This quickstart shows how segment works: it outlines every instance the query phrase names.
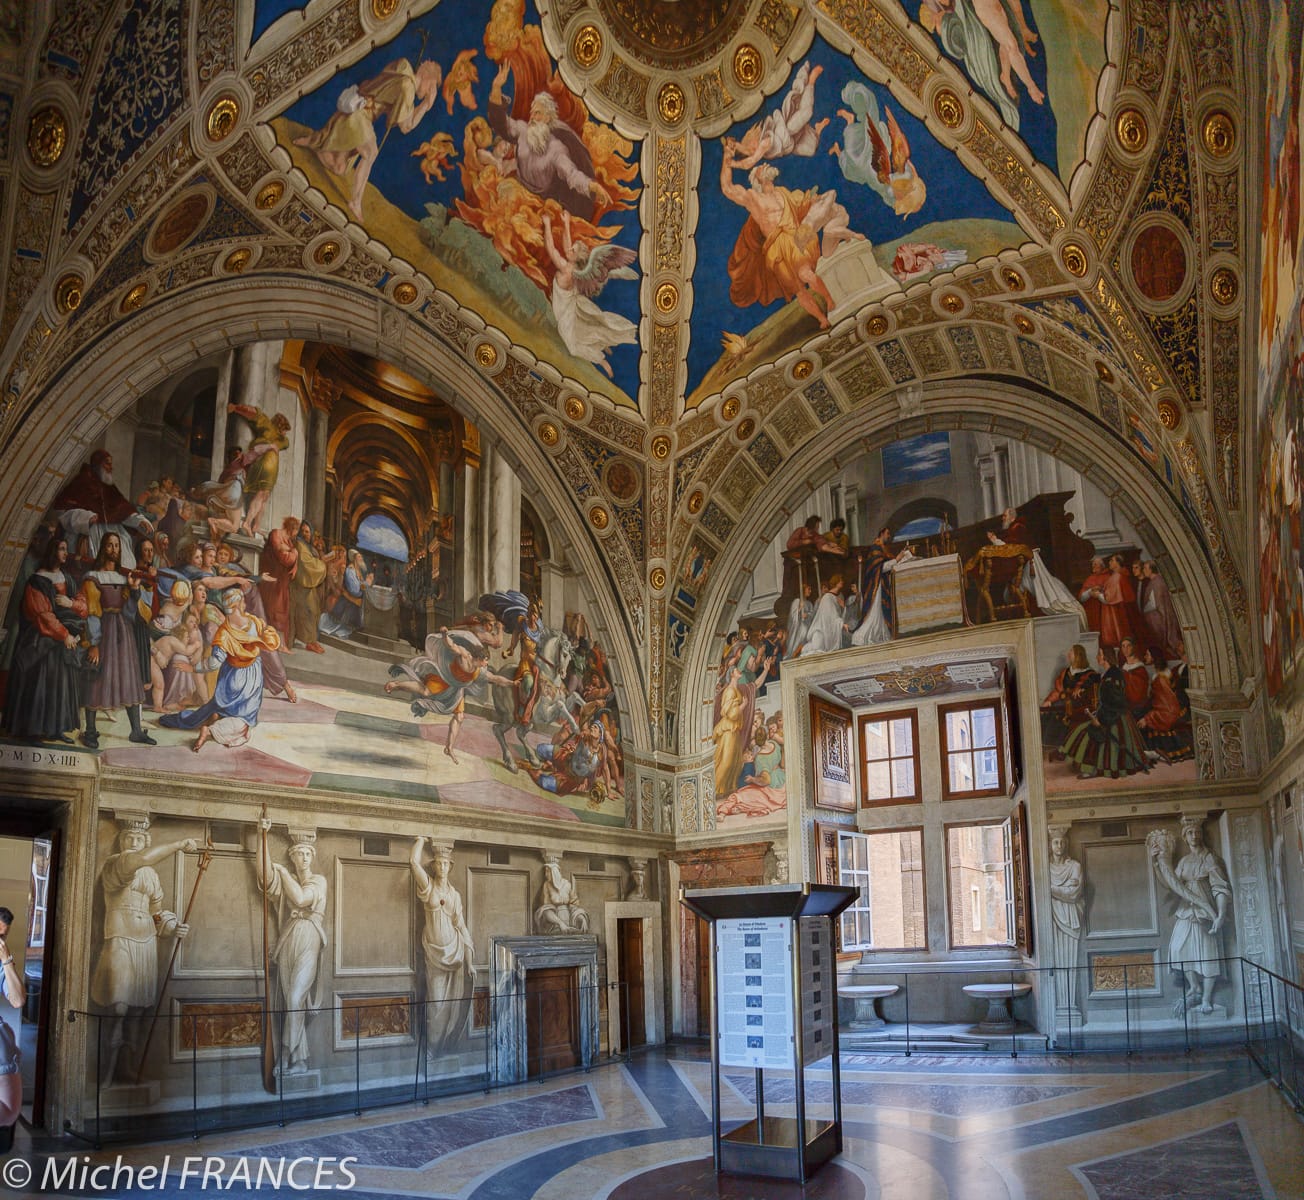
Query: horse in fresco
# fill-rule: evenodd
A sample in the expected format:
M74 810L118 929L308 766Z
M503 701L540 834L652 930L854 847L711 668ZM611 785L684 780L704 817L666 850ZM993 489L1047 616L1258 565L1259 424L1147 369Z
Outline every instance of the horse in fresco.
M571 710L568 693L566 682L575 654L575 647L565 633L549 631L540 640L535 658L538 673L537 696L528 723L521 719L520 682L510 686L495 683L492 687L494 714L493 732L500 746L504 765L515 774L519 770L507 736L514 731L522 754L535 767L545 765L525 738L528 732L549 733L555 724L565 725L573 733L578 733L579 729Z

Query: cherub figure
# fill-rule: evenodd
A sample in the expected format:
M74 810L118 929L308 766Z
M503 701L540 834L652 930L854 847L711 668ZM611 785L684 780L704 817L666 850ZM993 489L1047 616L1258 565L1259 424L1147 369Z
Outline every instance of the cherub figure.
M926 199L926 188L912 161L909 143L890 109L885 107L886 120L881 116L876 98L868 87L853 79L843 87L842 100L850 108L839 108L838 114L845 124L844 136L845 146L834 143L829 152L836 157L844 178L870 186L896 214L905 217L919 211Z
M441 131L412 151L410 155L421 159L420 168L428 185L435 180L445 181L444 171L449 168L451 159L456 156L457 151L451 135Z
M448 115L453 115L455 99L460 101L466 109L475 110L477 105L471 85L479 82L478 71L474 63L477 52L474 48L460 51L447 73L442 84L441 93L446 103Z
M829 120L827 116L814 124L815 84L823 71L823 66L812 66L808 60L796 72L789 90L780 107L769 114L759 123L749 129L740 146L744 156L737 164L741 169L749 169L759 161L793 154L809 157L816 153L820 137Z
M556 269L551 288L552 308L562 340L573 355L596 364L610 377L613 373L605 355L612 346L637 342L637 326L626 318L600 309L593 301L610 278L638 279L637 273L630 265L636 258L635 251L609 243L588 247L582 240L572 240L569 212L562 210L563 223L560 249L555 245L550 215L545 212L543 218L544 244Z

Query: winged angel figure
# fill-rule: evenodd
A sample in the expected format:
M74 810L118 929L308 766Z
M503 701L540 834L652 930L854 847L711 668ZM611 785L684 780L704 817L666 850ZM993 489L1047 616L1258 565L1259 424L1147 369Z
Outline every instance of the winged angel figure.
M866 184L898 215L905 217L918 211L926 199L926 187L911 158L910 145L890 109L886 109L886 121L880 114L878 103L872 92L862 83L852 79L843 87L842 98L851 111L839 108L838 113L845 123L844 146L834 145L830 151L838 160L843 176L850 181Z
M639 275L631 266L637 256L633 250L610 244L587 245L581 240L572 240L569 213L563 210L560 248L555 242L550 216L545 212L543 219L544 243L556 270L551 286L551 302L558 330L568 350L577 357L595 363L610 377L613 373L605 355L612 346L637 342L637 325L622 316L602 310L594 301L610 278L637 279Z

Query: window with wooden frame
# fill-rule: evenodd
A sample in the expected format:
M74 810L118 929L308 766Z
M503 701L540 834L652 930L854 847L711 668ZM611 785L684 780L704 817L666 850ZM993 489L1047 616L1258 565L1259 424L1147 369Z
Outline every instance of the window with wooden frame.
M920 802L919 742L916 710L903 710L881 714L863 715L857 720L861 762L861 808Z
M1016 885L1012 823L1007 817L1003 820L950 826L945 827L950 943L952 947L1013 946L1017 945Z
M941 706L937 710L940 739L943 798L950 799L1005 795L1007 774L1003 725L1003 706L1000 700L982 700L967 703Z
M838 883L858 889L857 901L841 915L840 927L841 941L845 950L918 950L927 949L927 920L922 853L922 828L865 832L837 829Z

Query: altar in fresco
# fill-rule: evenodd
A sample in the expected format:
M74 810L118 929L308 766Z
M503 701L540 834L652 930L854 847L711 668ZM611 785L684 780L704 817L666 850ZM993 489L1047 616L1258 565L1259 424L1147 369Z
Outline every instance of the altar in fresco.
M1036 622L1043 768L1047 792L1172 785L1196 780L1185 641L1167 583L1145 543L1080 476L1074 490L1042 488L1041 482L1075 483L1063 464L1041 452L972 433L942 432L898 441L861 456L812 496L775 538L739 602L737 626L725 639L713 695L712 743L717 822L723 826L770 817L786 808L784 721L778 684L786 661L912 637L925 619L930 630L1032 617ZM917 588L899 585L897 576L945 572L947 587L929 594L932 606L945 599L946 611L921 610ZM1023 498L990 473L1011 455L1018 457ZM1094 541L1077 532L1090 524Z
M581 603L554 589L555 608L540 597L548 556L547 531L523 501L517 578L490 592L470 590L468 548L483 532L466 517L461 498L480 461L479 431L413 378L366 356L326 345L266 342L241 349L225 401L216 367L202 365L143 398L108 429L104 443L60 491L33 538L6 619L4 737L96 750L105 765L175 775L400 797L562 820L625 824L623 744L615 685Z

